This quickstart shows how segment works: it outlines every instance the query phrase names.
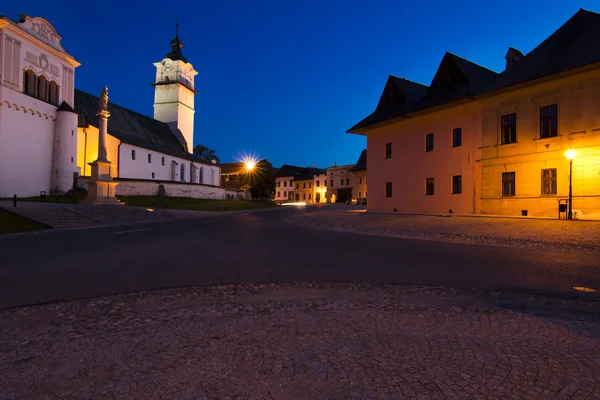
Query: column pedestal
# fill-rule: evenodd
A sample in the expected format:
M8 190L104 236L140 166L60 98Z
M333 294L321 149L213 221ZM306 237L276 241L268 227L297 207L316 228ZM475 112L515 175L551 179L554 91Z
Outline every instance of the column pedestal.
M91 178L88 183L88 195L80 204L108 204L120 205L124 204L115 197L117 183L113 180L110 174L110 162L97 160L89 164L91 167Z

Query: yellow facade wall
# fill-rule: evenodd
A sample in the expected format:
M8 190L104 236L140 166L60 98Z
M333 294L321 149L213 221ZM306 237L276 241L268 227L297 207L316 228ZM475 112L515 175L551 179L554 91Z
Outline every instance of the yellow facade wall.
M573 210L580 218L600 213L600 70L568 76L482 100L483 117L481 197L482 214L521 215L525 209L528 216L558 216L558 199L568 199L569 179L569 162L565 155L566 150L573 149L577 155L573 162ZM558 105L558 137L540 138L540 107L552 104ZM516 112L517 143L501 144L500 116ZM542 181L541 174L543 169L556 169L556 194L542 194ZM502 196L502 172L515 172L515 196Z
M91 168L89 164L97 159L98 153L98 139L99 129L90 125L86 128L78 127L77 132L77 165L80 169L81 176L90 176L91 172ZM107 155L108 160L111 162L111 174L113 178L118 177L118 149L120 141L107 133L106 137Z

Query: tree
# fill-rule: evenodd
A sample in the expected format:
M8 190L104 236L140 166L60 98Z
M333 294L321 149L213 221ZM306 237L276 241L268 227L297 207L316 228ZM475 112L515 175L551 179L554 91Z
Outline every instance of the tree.
M203 160L208 162L212 162L212 160L216 160L217 163L221 162L220 161L219 157L216 155L216 151L214 149L210 149L206 146L199 144L195 146L193 150L193 154L198 156Z
M276 178L275 177L275 172L271 163L265 159L258 162L249 177L250 185L250 193L253 199L258 200L271 200L274 198Z

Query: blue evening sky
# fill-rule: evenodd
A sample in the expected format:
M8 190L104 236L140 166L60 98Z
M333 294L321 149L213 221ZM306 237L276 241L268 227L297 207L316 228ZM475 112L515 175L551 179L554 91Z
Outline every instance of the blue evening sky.
M196 77L195 141L215 149L223 162L235 160L240 154L251 153L268 158L276 167L284 163L309 166L314 162L319 167L354 163L366 144L365 137L347 134L345 130L373 111L389 73L429 85L446 50L496 71L504 69L504 55L510 45L526 54L581 8L600 12L600 0L431 0L411 1L389 0L204 0L180 2L174 1L52 1L3 2L0 13L14 20L21 14L44 17L56 28L67 51L83 64L75 73L75 87L97 95L104 85L109 85L110 101L152 117L154 66L170 49L169 42L174 36L176 16L180 21L180 37L184 44L184 53L199 73Z

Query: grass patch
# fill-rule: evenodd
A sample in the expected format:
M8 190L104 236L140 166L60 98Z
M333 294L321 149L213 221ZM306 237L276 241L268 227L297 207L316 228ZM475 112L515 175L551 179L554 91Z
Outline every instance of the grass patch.
M47 229L51 229L51 227L42 223L38 222L14 213L8 211L0 207L0 234L25 232L41 230Z
M240 200L224 200L202 199L182 197L136 196L116 196L128 206L134 206L150 208L159 208L185 210L198 210L209 211L226 210L230 211L235 210L250 210L268 208L276 206L274 202L270 201Z
M77 191L76 195L46 195L45 202L50 203L68 203L70 204L79 203L88 196L86 191ZM27 202L44 202L44 200L40 199L40 196L33 196L29 197L17 197L17 203L22 201ZM4 198L3 200L11 201L14 199L12 198Z

